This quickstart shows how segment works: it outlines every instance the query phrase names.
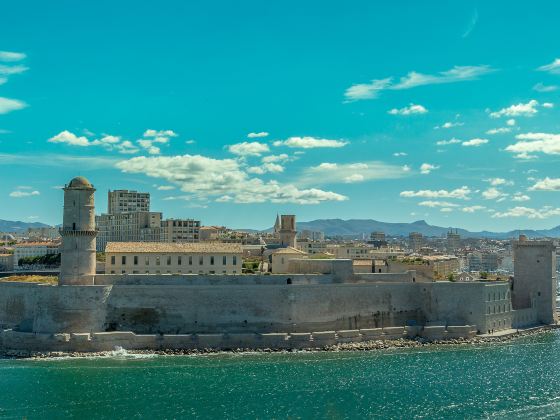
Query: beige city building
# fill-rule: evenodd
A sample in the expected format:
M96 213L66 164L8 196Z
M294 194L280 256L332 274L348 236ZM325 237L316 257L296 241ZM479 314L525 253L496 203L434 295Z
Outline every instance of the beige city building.
M108 196L108 214L116 214L130 212L136 212L140 211L145 212L150 212L150 194L131 190L118 190L110 191L109 189Z
M111 242L107 244L105 270L106 274L241 274L243 250L239 244L214 243L170 243L156 242L152 243L134 242Z
M145 242L161 242L162 230L161 224L162 220L162 213L158 212L152 212L142 211L137 212L110 214L104 214L95 217L96 224L98 232L97 243L97 250L103 252L108 242L134 242L138 241Z
M161 242L198 242L200 238L200 221L191 219L184 219L180 220L176 219L166 219L161 222Z
M59 239L60 237L59 229L56 227L52 227L40 227L28 228L27 235L30 239L49 240Z
M297 259L306 258L307 254L304 252L292 247L278 249L272 252L271 256L272 268L272 273L289 273L289 262L293 259Z
M296 226L296 219L295 215L281 215L280 222L279 239L280 237L280 246L285 247L289 247L296 248L296 233L297 235Z
M12 254L0 254L0 271L12 271L14 268L14 255Z
M19 243L14 245L14 265L19 265L19 261L23 258L45 256L43 255L58 254L60 251L60 242L28 242L26 243Z

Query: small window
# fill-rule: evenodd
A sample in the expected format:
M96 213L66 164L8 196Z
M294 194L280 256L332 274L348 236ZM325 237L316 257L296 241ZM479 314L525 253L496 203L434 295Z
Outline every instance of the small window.
M171 256L168 256L167 259L167 265L171 265Z
M115 265L115 261L116 257L115 256L111 256L111 265Z
M138 265L138 256L134 256L134 265Z
M115 274L115 271L113 270L111 270L110 274Z
M193 257L191 256L189 256L188 263L189 265L193 265Z
M180 256L178 256L177 262L178 260L178 265L182 265L182 257Z
M214 265L214 256L211 256L210 259L210 265Z
M149 264L149 258L147 255L145 258L145 265L148 266Z
M233 258L233 265L237 265L237 256L234 255Z
M223 256L222 263L223 265L227 265L227 257L225 256Z
M158 255L156 258L156 265L159 266L160 264L160 258ZM159 271L158 272L159 274Z
M121 264L124 265L126 264L126 256L122 256L121 259Z
M199 256L199 265L203 265L203 256L201 256L203 255Z

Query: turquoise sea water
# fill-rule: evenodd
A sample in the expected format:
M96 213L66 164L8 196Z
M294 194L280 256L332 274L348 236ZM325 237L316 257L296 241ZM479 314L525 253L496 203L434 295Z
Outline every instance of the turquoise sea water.
M108 358L31 360L0 360L0 417L5 418L188 418L455 418L531 418L560 416L560 332L556 331L500 344L431 347L427 348L364 352L257 354L217 354L202 356L153 356L137 358L125 355Z

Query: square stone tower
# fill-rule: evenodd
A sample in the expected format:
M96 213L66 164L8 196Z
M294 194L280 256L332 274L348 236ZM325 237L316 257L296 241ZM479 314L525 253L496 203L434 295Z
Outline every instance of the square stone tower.
M531 307L531 301L535 298L537 309L537 321L543 324L551 324L557 322L556 307L557 279L556 272L556 251L552 241L530 241L523 237L513 242L514 259L514 277L512 291L512 303L513 309L522 309Z
M279 233L280 239L280 243L282 247L291 247L296 248L296 224L295 215L281 215L280 222L280 228Z

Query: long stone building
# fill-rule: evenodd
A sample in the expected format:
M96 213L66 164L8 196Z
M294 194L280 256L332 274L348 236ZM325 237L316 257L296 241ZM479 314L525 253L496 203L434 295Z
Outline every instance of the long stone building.
M189 348L257 348L261 347L288 348L318 347L339 342L421 336L429 338L469 337L475 334L556 322L555 299L556 294L555 253L548 241L517 241L514 245L516 277L511 281L435 282L418 282L415 272L355 274L349 259L312 260L307 258L290 260L289 274L225 274L216 269L214 274L162 273L129 273L129 262L138 253L138 265L142 264L141 248L119 254L115 248L115 268L119 258L127 273L95 274L94 186L85 179L78 176L65 187L61 276L57 286L23 283L0 283L0 349L69 350L91 351L112 349L115 345L132 349ZM291 243L295 227L288 220L283 239Z

